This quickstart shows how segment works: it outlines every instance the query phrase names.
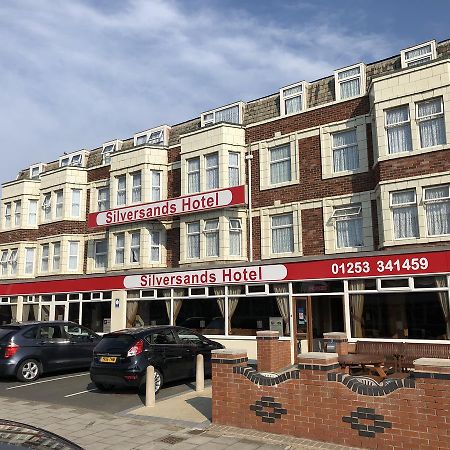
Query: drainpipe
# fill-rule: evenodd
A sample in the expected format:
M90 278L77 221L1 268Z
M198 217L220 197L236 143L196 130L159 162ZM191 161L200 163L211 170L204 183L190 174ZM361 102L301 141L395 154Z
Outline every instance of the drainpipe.
M248 220L249 228L249 236L248 240L249 244L249 261L252 262L253 260L253 237L252 214L252 185L251 166L251 162L254 156L250 153L245 156L246 161L247 159L248 173L248 184L247 182L248 190L248 214L249 222Z

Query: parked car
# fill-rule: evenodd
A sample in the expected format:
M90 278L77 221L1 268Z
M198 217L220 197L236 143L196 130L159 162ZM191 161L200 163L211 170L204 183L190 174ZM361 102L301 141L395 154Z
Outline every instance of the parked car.
M91 330L72 322L58 321L48 322L28 322L4 325L0 326L0 376L16 376L20 381L29 382L34 381L43 373L68 369L86 368L90 366L93 349L100 341L101 337Z
M155 392L159 390L164 383L194 377L196 366L196 356L200 353L204 355L205 375L211 375L211 350L225 348L222 344L213 341L187 328L166 325L164 326L153 326L136 329L126 329L106 334L94 350L94 355L90 370L91 379L100 390L108 390L113 388L130 386L142 389L145 385L147 366L152 365L155 369Z

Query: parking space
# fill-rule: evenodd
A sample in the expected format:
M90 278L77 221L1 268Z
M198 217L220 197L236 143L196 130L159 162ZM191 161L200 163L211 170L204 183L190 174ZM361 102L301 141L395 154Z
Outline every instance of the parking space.
M89 372L66 372L43 377L32 383L22 383L16 380L0 380L0 396L32 401L52 403L69 407L83 408L110 413L115 413L141 406L145 404L145 395L141 394L135 389L114 390L110 392L104 392L97 390L90 379ZM194 383L191 379L186 381L164 386L156 396L157 401L188 392L194 388ZM205 385L210 386L210 380L205 380Z

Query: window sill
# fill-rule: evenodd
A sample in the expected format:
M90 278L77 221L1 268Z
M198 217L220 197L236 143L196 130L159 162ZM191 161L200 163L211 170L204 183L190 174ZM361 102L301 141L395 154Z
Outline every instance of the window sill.
M274 184L275 185L270 184L260 185L260 189L261 191L275 189L290 186L297 185L299 184L299 180L297 179L296 179L286 182Z
M449 149L449 144L443 144L441 145L423 148L413 148L413 150L409 151L402 152L390 154L383 154L378 157L374 162L374 166L379 162L395 159L413 156L418 155L440 151Z

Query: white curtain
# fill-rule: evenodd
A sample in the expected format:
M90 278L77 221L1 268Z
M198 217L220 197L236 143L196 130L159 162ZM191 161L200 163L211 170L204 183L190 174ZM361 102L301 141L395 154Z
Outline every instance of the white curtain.
M429 147L436 145L445 144L445 129L444 118L442 115L442 105L440 97L433 100L419 103L417 109L417 115L419 119L424 118L419 122L420 138L420 143L421 147ZM430 119L424 119L428 117Z
M283 319L284 325L284 335L287 336L289 335L289 297L285 295L277 295L276 298L278 308L281 315ZM275 293L282 293L286 294L288 291L288 286L285 284L275 284L274 289Z
M230 250L230 255L235 256L241 256L241 247L242 233L240 220L236 219L230 219L229 224L229 230Z
M291 180L291 160L290 145L274 148L270 150L270 171L271 183L274 184L285 182Z
M222 317L225 319L225 299L223 298L225 292L225 291L224 287L220 286L221 287L214 287L214 295L217 296L222 297L222 298L217 298L217 304L219 308Z
M223 109L215 113L215 121L216 123L220 122L239 123L239 106L236 106L224 109Z
M170 298L169 300L165 300L166 309L167 315L169 319L169 323L170 323L171 313L171 303ZM167 290L163 290L163 297L170 297L171 295L171 290L169 289L165 289Z
M290 98L285 100L285 110L286 114L296 113L301 111L302 109L302 96L300 95L301 96Z
M191 193L200 192L200 158L193 158L188 161L188 192Z
M336 220L337 246L338 248L357 247L363 246L363 226L362 228L363 221L362 217L356 219Z
M210 220L205 222L205 230L204 228L205 233L206 245L206 256L210 257L211 256L219 256L219 239L218 220Z
M229 170L228 174L229 178L229 186L235 186L239 185L239 170L240 154L237 152L230 152L228 153L229 157Z
M425 200L434 200L434 201L426 204L427 229L429 235L435 235L450 234L450 202L448 199L449 189L445 185L444 187L429 188L425 190ZM438 201L440 199L444 199L447 198L447 200Z
M22 321L29 321L38 320L38 316L39 306L36 304L25 304L23 305L22 316ZM32 309L29 308L33 307L32 308Z
M389 154L412 151L412 146L411 129L409 119L409 110L408 106L393 109L386 112L386 119L388 143Z
M151 171L152 175L152 201L157 201L161 199L161 172L159 171Z
M132 185L133 183L132 190L132 202L137 202L141 201L141 174L142 173L138 172L132 175Z
M183 303L183 299L176 299L174 298L173 303L173 308L174 308L173 312L173 316L174 324L176 324L176 321L179 313L181 309ZM174 297L182 297L185 293L184 289L174 289Z
M444 318L446 325L446 339L450 339L450 307L448 295L447 291L438 292L439 301L441 306ZM447 286L446 280L444 276L434 278L436 281L436 286L443 288Z
M218 153L208 154L205 158L206 168L206 189L215 189L219 187L219 162Z
M294 248L293 233L293 221L292 214L287 214L281 215L272 216L272 253L278 253L293 252Z
M418 237L419 233L418 218L417 206L416 204L408 206L402 206L394 207L397 205L407 204L415 202L415 191L404 191L402 192L396 192L392 194L393 215L394 223L394 234L395 238L399 239L413 237Z
M235 312L238 305L239 299L238 297L232 297L233 295L237 295L241 294L242 290L242 286L229 286L228 289L228 326L229 334L232 334L231 323L232 318Z
M131 258L130 262L139 262L140 258L140 232L136 232L131 234Z
M353 323L354 329L354 333L353 337L363 337L363 329L362 322L363 318L364 302L364 294L350 294L351 304L351 316ZM360 290L364 290L365 285L364 280L350 280L349 283L349 291Z
M126 202L126 178L125 176L121 176L119 177L118 178L118 182L117 201L117 205L124 205Z
M356 170L359 166L359 154L357 142L356 129L333 134L333 156L334 172L340 172L350 170Z
M188 234L188 258L200 258L200 226L199 222L193 222L187 224Z
M340 84L340 98L343 99L352 97L360 95L360 80L361 79L357 78L356 79L345 81L341 81Z

